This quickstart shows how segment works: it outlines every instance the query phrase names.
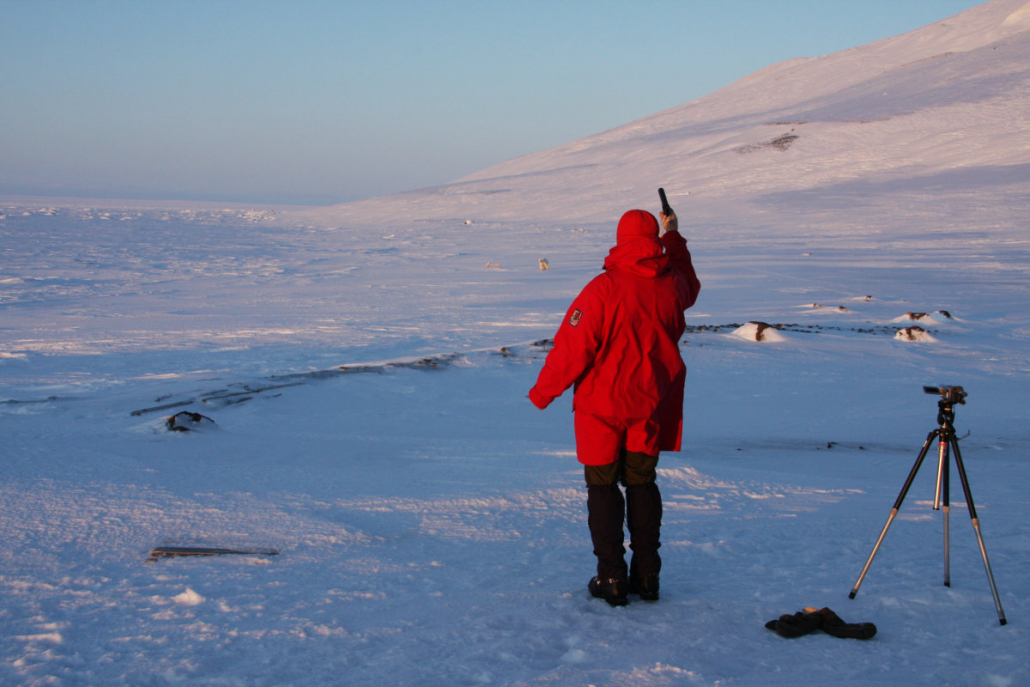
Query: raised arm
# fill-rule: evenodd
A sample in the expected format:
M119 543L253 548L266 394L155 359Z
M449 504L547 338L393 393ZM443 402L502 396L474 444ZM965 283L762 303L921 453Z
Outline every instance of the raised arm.
M663 230L663 234L661 238L665 252L668 257L673 268L679 272L684 278L684 283L681 290L685 310L693 306L697 299L701 286L692 263L692 258L687 246L687 242L678 231L678 220L675 214L668 215L662 214L661 219Z

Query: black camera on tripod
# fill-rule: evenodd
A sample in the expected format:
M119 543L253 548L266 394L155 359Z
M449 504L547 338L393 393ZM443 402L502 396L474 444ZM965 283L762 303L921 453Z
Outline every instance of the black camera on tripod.
M936 387L923 385L924 394L938 395L947 403L952 404L956 403L961 404L965 404L965 399L968 395L961 386L942 386Z

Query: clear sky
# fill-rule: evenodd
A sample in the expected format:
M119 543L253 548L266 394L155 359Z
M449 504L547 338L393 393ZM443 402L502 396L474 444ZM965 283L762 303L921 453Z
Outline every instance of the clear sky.
M765 66L786 59L827 54L912 30L980 4L973 0L445 0L0 0L0 194L327 204L445 183L493 164L602 131L700 97Z

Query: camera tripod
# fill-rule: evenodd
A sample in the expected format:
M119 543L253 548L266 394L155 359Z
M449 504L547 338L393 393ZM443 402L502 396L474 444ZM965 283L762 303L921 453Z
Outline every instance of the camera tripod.
M933 510L943 510L944 552L944 585L950 587L950 545L949 526L950 504L950 475L949 450L954 452L955 462L961 481L967 505L977 539L1001 626L1007 623L995 583L981 531L980 526L954 429L955 404L964 404L967 395L961 386L924 387L925 394L940 394L938 418L939 427L930 432L891 511L887 521L848 598L854 599L890 527L898 513L904 499L934 439L938 438L938 451L939 459L936 490Z

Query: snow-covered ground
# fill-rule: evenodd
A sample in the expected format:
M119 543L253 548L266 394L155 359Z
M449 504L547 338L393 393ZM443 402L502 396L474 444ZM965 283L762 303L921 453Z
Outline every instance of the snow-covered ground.
M920 32L823 58L774 66L725 91L614 132L520 160L453 185L319 210L6 198L0 210L0 685L156 685L957 685L1007 687L1030 684L1030 569L1027 386L1030 370L1030 150L1026 133L1030 7L1019 0L998 0ZM568 396L541 414L525 398L566 306L601 265L621 211L639 205L657 211L657 185L666 186L688 235L703 288L682 347L688 366L684 452L662 455L659 483L665 497L662 600L614 610L585 591L593 569ZM960 384L970 395L956 413L963 455L1008 625L1000 626L957 476L952 477L951 588L943 585L942 514L932 510L937 460L928 458L854 601L850 592L938 411L922 385ZM788 641L764 628L765 621L805 606L829 606L846 620L875 622L880 633L868 642L812 635ZM239 546L277 550L279 555L145 560L157 545ZM218 426L187 433L169 432L165 420L179 411L201 412ZM773 122L805 120L799 138L765 146L787 132ZM858 127L851 114L862 108L894 112Z

